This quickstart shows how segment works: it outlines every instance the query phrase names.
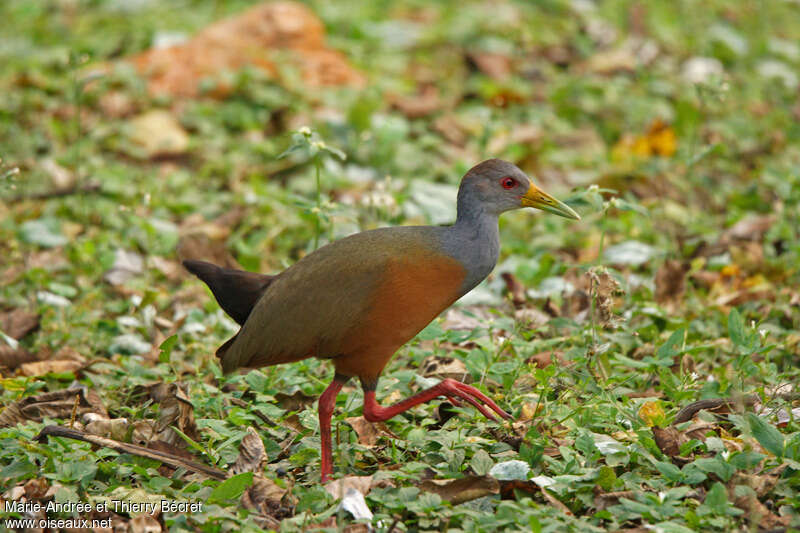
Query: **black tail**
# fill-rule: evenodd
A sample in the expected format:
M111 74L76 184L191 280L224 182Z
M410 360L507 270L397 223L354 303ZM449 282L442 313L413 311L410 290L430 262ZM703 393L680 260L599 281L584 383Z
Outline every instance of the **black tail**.
M182 262L184 267L207 284L222 309L240 325L244 324L257 301L276 276L271 276L239 270L223 268L207 262L195 260L186 260Z

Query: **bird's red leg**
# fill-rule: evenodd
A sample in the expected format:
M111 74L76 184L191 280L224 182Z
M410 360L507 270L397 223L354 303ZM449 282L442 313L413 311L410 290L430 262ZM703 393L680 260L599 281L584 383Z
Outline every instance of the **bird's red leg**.
M342 376L336 375L331 383L319 398L318 405L319 421L321 444L321 482L324 483L328 481L333 472L332 463L331 420L335 405L337 395L346 382L348 378Z
M417 394L388 407L380 406L376 401L374 388L365 387L364 416L368 421L384 421L419 404L427 402L439 396L444 396L457 401L461 399L473 405L486 417L496 421L495 416L488 410L490 409L505 419L513 418L489 398L477 389L469 385L448 378L436 385Z

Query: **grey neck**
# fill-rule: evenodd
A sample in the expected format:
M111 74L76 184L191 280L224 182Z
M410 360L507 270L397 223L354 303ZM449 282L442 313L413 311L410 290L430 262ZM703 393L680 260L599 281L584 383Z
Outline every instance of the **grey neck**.
M500 243L499 238L498 215L484 210L482 203L472 201L463 195L459 195L457 221L453 226L447 227L442 239L445 251L460 262L466 270L466 276L462 285L461 295L466 294L488 276L496 264L499 254Z

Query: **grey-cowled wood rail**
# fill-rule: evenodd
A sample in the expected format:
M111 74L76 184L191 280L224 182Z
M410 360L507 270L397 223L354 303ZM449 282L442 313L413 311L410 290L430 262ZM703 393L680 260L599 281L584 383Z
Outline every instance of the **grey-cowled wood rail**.
M244 367L254 368L301 360L312 356L332 360L336 377L319 398L318 407L321 442L321 479L325 483L332 475L331 419L337 393L350 378L359 378L364 391L363 415L368 421L382 421L439 396L468 402L488 418L496 420L492 412L507 419L512 417L475 387L449 379L389 407L380 406L374 398L379 375L396 350L411 339L444 310L482 281L493 270L499 255L498 217L502 212L530 206L573 219L581 218L568 206L539 189L518 167L506 161L491 159L474 166L461 180L457 198L457 221L451 226L417 226L382 228L351 235L314 251L280 274L271 276L218 267L202 261L185 261L184 266L207 284L221 306L242 328L216 351L225 372Z

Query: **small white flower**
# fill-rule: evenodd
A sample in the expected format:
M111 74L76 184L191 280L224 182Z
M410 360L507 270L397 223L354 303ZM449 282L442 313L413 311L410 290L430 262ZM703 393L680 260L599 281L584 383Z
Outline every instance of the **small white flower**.
M699 374L698 373L693 371L690 376L693 381L695 381L699 378Z
M768 334L769 333L767 329L761 328L763 329L759 329L759 333L761 336L763 340L764 337L765 339Z
M310 136L312 132L311 133L311 129L307 126L303 126L298 130L299 132L300 133L305 136Z

